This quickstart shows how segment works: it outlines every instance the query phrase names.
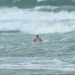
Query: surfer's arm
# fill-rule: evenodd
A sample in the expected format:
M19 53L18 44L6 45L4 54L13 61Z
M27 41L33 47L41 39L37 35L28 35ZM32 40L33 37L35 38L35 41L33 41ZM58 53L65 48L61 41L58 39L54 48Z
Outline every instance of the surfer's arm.
M41 38L40 41L42 41Z
M42 39L39 40L42 41Z

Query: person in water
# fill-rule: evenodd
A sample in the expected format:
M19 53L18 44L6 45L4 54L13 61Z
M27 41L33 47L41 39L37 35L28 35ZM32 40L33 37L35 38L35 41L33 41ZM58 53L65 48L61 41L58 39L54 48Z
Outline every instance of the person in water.
M42 41L39 36L40 35L36 35L36 39L35 37L34 42L42 42Z

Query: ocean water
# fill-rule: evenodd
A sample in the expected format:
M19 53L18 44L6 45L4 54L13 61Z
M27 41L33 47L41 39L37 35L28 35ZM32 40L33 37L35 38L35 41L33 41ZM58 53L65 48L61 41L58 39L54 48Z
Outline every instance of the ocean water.
M75 0L0 0L0 75L75 75ZM35 37L38 34L43 41L40 43L34 43L33 41Z

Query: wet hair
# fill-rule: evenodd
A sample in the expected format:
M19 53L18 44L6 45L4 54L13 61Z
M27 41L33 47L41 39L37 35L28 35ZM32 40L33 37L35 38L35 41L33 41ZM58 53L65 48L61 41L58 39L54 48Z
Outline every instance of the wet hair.
M36 35L36 37L39 37L39 35Z

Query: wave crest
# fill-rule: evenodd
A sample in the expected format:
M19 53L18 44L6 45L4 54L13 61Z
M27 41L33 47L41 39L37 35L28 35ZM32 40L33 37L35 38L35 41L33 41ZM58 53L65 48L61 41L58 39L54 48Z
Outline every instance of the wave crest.
M33 34L36 33L34 34L41 33L45 34L48 33L58 33L56 32L60 33L74 31L75 29L75 12L68 12L64 11L58 12L54 13L56 12L45 12L34 10L29 10L14 8L8 8L10 9L6 8L8 9L4 8L6 9L0 9L0 16L1 14L0 21L0 31L16 30L17 30L27 33Z

